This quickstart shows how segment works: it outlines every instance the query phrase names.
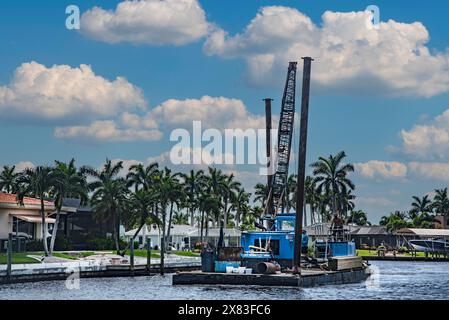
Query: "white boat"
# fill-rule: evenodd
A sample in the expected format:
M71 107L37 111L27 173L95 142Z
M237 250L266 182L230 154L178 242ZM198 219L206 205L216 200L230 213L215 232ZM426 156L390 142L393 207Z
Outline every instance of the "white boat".
M425 252L442 253L449 252L449 241L447 241L443 239L428 239L426 240L420 239L416 240L411 240L409 241L410 245L414 248L414 250L421 252Z

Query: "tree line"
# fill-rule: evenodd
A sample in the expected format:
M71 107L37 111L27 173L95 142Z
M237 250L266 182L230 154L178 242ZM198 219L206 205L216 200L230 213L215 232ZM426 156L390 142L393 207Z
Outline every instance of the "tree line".
M386 226L388 231L392 232L404 228L428 228L433 229L439 221L435 220L435 218L438 214L447 218L449 215L449 207L448 188L443 188L441 189L436 189L432 199L430 195L424 195L423 197L413 196L412 198L411 209L407 211L398 211L390 213L390 215L382 217L379 225Z

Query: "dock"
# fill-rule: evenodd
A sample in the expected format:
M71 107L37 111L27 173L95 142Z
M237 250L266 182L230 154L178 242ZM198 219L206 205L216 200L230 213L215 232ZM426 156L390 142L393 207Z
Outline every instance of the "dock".
M355 283L364 281L370 276L370 272L369 268L359 268L357 269L341 271L330 271L315 269L305 269L301 271L301 275L282 273L268 275L258 274L215 273L195 271L187 272L178 272L173 276L172 285L236 285L240 286L245 285L268 286L308 287L327 285L337 285L342 284Z
M0 270L0 284L31 282L59 280L66 280L68 277L76 272L80 278L124 277L132 277L154 275L160 273L160 264L154 264L148 269L146 265L135 265L133 269L129 264L119 265L85 265L80 263L76 264L64 263L54 263L49 266L42 266L38 265L31 268L26 265L15 265L9 280L6 274L6 270ZM166 264L164 269L166 274L182 271L198 270L201 267L199 263L174 263Z

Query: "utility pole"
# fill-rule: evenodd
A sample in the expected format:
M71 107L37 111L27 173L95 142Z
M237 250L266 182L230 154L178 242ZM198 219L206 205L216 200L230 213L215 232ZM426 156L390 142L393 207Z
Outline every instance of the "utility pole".
M12 243L12 233L9 233L8 237L7 254L7 279L9 283L11 281L12 265L12 252L13 248Z
M130 267L131 275L134 276L134 239L132 239L132 242L130 248Z
M302 94L301 109L300 132L300 137L298 161L298 174L297 183L296 206L295 235L294 242L294 249L293 272L296 274L301 274L300 264L301 260L301 250L303 226L304 190L306 158L307 142L308 119L309 99L310 91L311 69L311 64L313 60L311 57L304 57L303 79Z
M147 242L147 269L148 275L151 275L151 269L150 271L151 265L151 238L149 238Z
M270 190L272 186L272 177L273 179L272 171L274 163L271 154L271 141L272 119L272 111L271 104L274 99L268 98L264 98L265 104L266 128L266 144L267 166L267 205L267 212L266 210L267 215L271 216L273 212L272 199L272 194Z

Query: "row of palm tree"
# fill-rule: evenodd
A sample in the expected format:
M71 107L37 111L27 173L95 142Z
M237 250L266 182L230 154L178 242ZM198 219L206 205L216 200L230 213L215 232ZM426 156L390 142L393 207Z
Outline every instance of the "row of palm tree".
M253 199L232 174L228 174L219 169L210 167L206 170L191 170L186 173L172 172L168 167L160 168L156 162L148 165L137 164L130 167L127 173L123 175L123 162L114 162L107 160L101 169L85 166L77 168L73 159L67 163L56 161L53 166L39 166L16 173L15 167L4 167L0 177L0 187L3 191L17 194L18 202L22 202L25 196L32 196L41 200L41 211L42 225L46 226L45 199L54 201L56 209L56 223L52 233L49 249L46 240L46 230L41 231L45 255L52 255L61 210L64 198L78 198L84 203L90 203L96 219L112 221L113 227L113 236L117 252L120 253L120 225L137 229L130 242L131 245L144 225L156 225L161 231L161 258L162 264L173 224L186 223L198 227L201 241L208 236L209 227L237 227L243 230L254 228L254 222L263 214L269 187L262 184L256 185ZM305 212L308 205L312 223L329 221L335 213L348 219L354 211L353 196L354 185L346 176L354 170L352 165L343 163L346 156L343 151L334 156L327 158L320 157L317 162L312 164L313 176L306 179L306 191ZM289 212L295 208L296 176L292 175L288 179L286 196L282 204L284 212ZM352 219L361 223L367 219Z
M133 237L131 243L145 224L155 224L162 230L161 247L166 249L172 225L176 223L185 223L196 224L201 230L201 240L207 235L209 226L235 227L240 225L244 228L249 228L250 214L260 214L262 210L256 206L253 210L249 204L251 194L246 192L239 182L234 179L234 174L227 174L215 168L209 168L207 174L202 170L185 173L173 173L169 168L160 168L156 162L146 166L139 164L131 166L126 176L121 175L124 163L107 160L100 170L86 166L77 168L73 159L68 163L56 161L54 166L40 166L16 172L14 166L3 168L0 178L0 189L9 193L17 193L18 202L23 203L24 196L31 196L41 200L41 209L42 225L46 226L45 200L53 200L57 210L56 221L49 248L46 239L47 231L43 227L42 236L45 255L52 255L63 199L68 197L81 199L83 203L90 202L96 219L103 220L109 219L114 225L113 235L116 249L119 253L119 230L121 223L130 228L137 227L137 231ZM160 256L164 260L164 251Z
M402 212L398 211L392 213L388 216L384 216L381 218L380 225L386 226L389 231L395 231L402 228L409 227L414 228L435 228L435 215L441 215L447 217L449 216L449 205L448 188L441 189L436 189L432 200L430 195L425 195L422 197L412 196L411 210Z

